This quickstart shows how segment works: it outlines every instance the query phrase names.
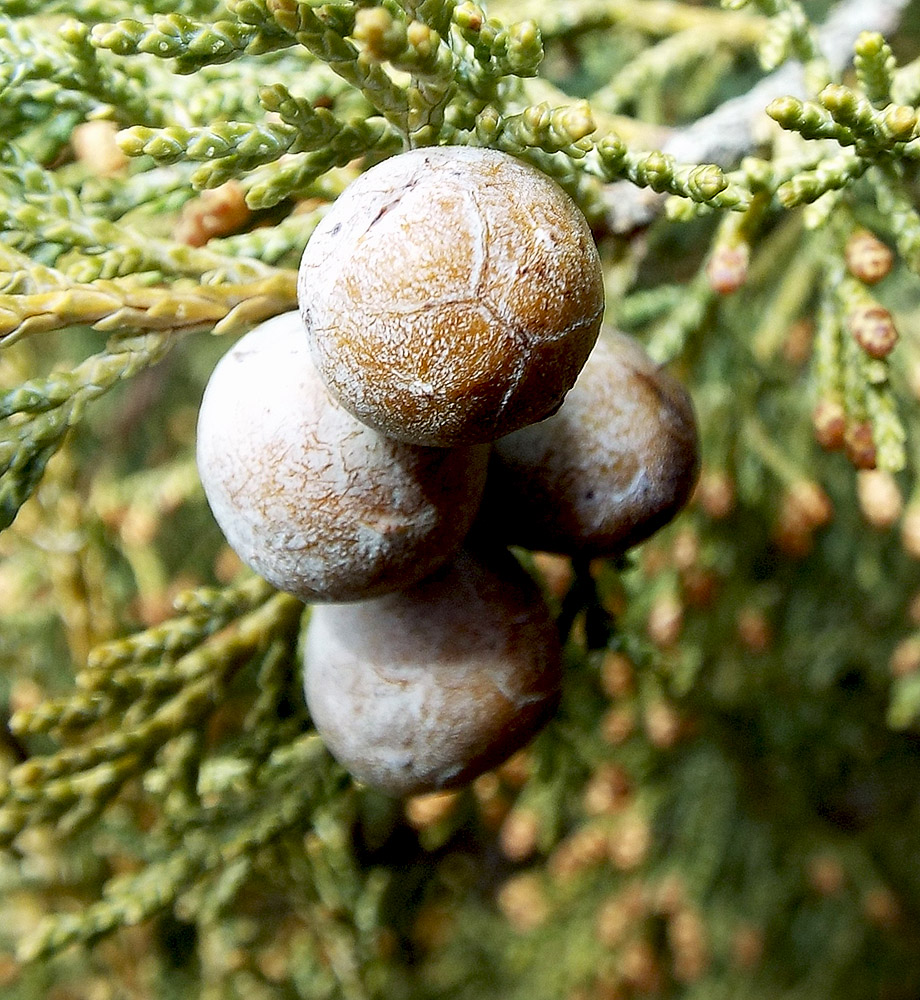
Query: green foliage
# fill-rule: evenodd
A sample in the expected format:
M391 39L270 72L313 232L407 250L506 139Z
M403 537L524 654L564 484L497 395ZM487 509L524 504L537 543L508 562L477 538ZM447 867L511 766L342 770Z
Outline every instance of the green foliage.
M918 115L920 35L909 25L880 31L872 18L904 3L866 4L864 32L841 45L794 0L685 4L668 0L495 0L491 6L445 0L175 0L9 0L0 18L0 700L9 723L0 734L0 993L30 999L65 985L73 996L374 997L915 997L920 989L917 766L920 717L920 524ZM520 554L545 589L566 642L567 679L560 713L529 750L461 792L395 803L354 785L325 751L305 714L299 679L303 606L239 570L205 508L194 466L194 411L222 340L295 305L296 263L312 229L344 187L370 165L407 147L447 143L502 148L556 177L585 210L602 252L610 323L631 331L687 381L699 414L704 466L695 501L678 522L620 561L584 564ZM721 138L757 127L738 155L721 156ZM794 93L786 63L803 65L803 88Z

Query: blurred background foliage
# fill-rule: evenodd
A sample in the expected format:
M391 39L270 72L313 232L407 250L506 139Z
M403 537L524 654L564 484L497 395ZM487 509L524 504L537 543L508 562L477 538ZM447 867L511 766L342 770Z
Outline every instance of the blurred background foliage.
M8 527L0 536L0 770L0 996L28 999L434 997L470 998L916 998L920 993L920 412L920 259L915 106L920 100L920 5L769 2L725 5L634 0L524 0L480 9L443 3L161 2L8 0L0 14L0 499ZM229 336L293 305L293 268L323 207L367 164L398 149L408 133L417 141L469 141L511 149L559 177L590 216L606 268L609 322L637 335L689 385L700 418L703 470L693 502L676 522L619 561L584 564L538 553L519 554L543 585L566 639L567 679L561 712L531 747L465 790L394 802L351 784L311 734L300 691L297 645L303 608L252 579L225 546L204 502L193 460L197 402ZM766 97L745 155L697 176L649 155L789 59L806 62L805 105ZM812 28L843 9L867 20L852 68L853 38L824 65ZM640 189L650 196L633 224L618 212ZM414 18L442 40L392 29ZM893 7L886 47L874 19ZM384 11L384 38L360 12ZM196 156L210 141L224 143L221 157ZM705 146L688 164L720 159ZM676 197L663 207L648 188Z

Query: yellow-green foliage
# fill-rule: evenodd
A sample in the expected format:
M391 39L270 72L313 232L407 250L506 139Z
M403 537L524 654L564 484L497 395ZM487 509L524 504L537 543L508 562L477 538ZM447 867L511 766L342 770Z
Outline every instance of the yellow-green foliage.
M633 0L496 0L491 7L449 0L7 0L0 11L0 669L0 992L4 997L491 998L913 998L920 994L920 798L920 487L920 184L920 44L914 3ZM620 561L589 564L520 553L545 588L567 644L566 684L560 713L530 749L464 791L394 803L351 783L309 726L297 672L305 608L240 569L209 516L194 469L194 421L203 384L230 336L295 305L296 262L313 228L350 179L408 145L490 145L526 159L560 181L585 211L602 252L610 323L631 331L688 383L700 418L704 467L694 502L675 524Z

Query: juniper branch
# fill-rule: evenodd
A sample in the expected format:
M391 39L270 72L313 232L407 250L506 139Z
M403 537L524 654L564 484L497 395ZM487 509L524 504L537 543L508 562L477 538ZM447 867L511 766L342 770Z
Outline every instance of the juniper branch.
M245 795L245 809L236 802L202 810L178 845L171 844L139 873L112 879L105 886L103 900L84 909L79 915L47 916L20 948L21 960L32 961L49 955L76 941L91 942L114 928L137 923L166 908L172 907L183 893L203 887L202 883L215 877L244 858L253 858L257 853L290 831L301 830L322 798L324 773L328 768L328 757L318 737L309 735L284 749L284 756L267 761L257 782L263 788L272 788L272 794Z
M5 346L34 333L62 329L78 324L109 333L133 332L143 330L177 333L211 329L218 333L234 331L280 312L294 308L296 303L296 272L278 269L269 277L243 284L195 285L176 284L168 288L138 286L113 280L100 280L87 284L63 281L55 291L0 295L0 346Z
M776 191L777 200L786 208L814 202L829 192L842 189L865 173L869 166L869 162L856 156L843 154L839 156L825 159L815 169L798 172L791 179L780 184Z
M270 4L265 0L231 0L230 8L249 23L267 26L267 30L284 32L291 41L301 45L364 95L373 106L405 136L408 131L408 101L406 92L391 79L380 65L363 57L357 48L346 36L354 27L354 11L350 8L338 10L326 7L321 13L295 0L274 0Z
M4 8L9 15L22 17L42 14L67 15L88 23L114 19L144 9L150 12L166 13L175 12L198 16L212 15L220 6L220 0L8 0Z
M188 274L237 282L251 281L270 276L273 270L259 261L222 257L211 251L152 236L131 226L87 214L76 193L63 187L51 173L33 164L19 163L4 170L8 177L19 170L20 193L0 200L0 231L6 231L6 240L19 248L34 251L50 248L58 258L58 265L79 282L134 274L146 270L155 270L177 275ZM65 249L78 251L69 261L64 253Z
M33 260L28 256L0 241L0 295L33 294L60 288L68 282L62 273ZM3 316L3 306L0 304L0 316Z
M309 193L314 182L335 167L344 167L356 158L371 154L384 154L397 152L403 148L403 133L384 118L373 116L365 120L354 122L343 127L325 148L306 153L293 154L259 168L241 181L247 192L246 199L248 205L254 209L269 208L290 197L305 196Z
M31 383L3 394L2 414L5 418L26 414L30 419L2 428L5 437L0 438L0 528L8 527L38 484L51 457L60 447L69 428L81 419L85 406L110 390L116 383L159 361L173 344L170 333L156 333L124 341L110 351L92 358L70 373Z
M891 96L894 101L901 104L914 105L920 103L920 58L917 58L894 71L891 86Z
M453 18L458 32L471 48L473 60L461 60L458 71L467 88L483 100L493 100L498 96L498 84L507 77L530 77L535 75L544 55L541 32L534 20L524 20L506 24L497 18L487 17L480 5L470 2L463 2L454 9Z
M907 151L904 145L917 137L918 117L913 108L890 104L880 111L875 109L866 98L842 85L830 85L822 91L817 102L800 102L793 98L778 99L767 106L767 113L785 129L799 132L805 139L832 139L844 146L853 146L859 156L868 161L887 160L892 155Z
M629 0L572 0L564 4L554 4L548 7L537 0L514 0L512 6L515 15L533 18L538 22L544 38L562 38L619 26L655 37L670 36L685 31L697 31L701 34L722 37L728 42L747 47L756 44L763 38L768 26L766 18L743 11L721 10L668 0L647 0L641 4ZM497 11L503 10L506 4L499 2L494 5Z
M112 221L120 220L125 224L136 226L143 220L177 210L194 195L189 179L195 165L183 162L167 167L156 167L127 176L109 177L94 176L86 179L80 188L81 198L86 214Z
M854 65L859 85L869 101L877 107L883 107L893 100L892 94L896 63L891 47L880 32L863 31L858 37L854 47ZM901 100L895 103L908 103Z
M103 63L88 42L88 29L78 22L69 21L63 27L49 28L44 21L19 22L0 17L0 109L12 101L10 108L14 112L25 96L18 91L20 84L31 80L45 87L43 117L53 115L56 109L55 92L68 94L70 103L85 114L112 109L135 120L154 125L159 123L158 104L150 101L149 83L144 74L110 62Z
M195 727L214 709L227 682L243 666L269 647L276 636L287 634L300 616L300 604L286 595L274 595L235 619L231 626L216 634L199 631L199 644L178 658L174 665L179 689L139 687L133 712L118 711L119 701L97 700L95 707L109 708L110 714L100 713L98 721L106 724L111 731L81 745L65 748L48 756L31 758L10 773L3 789L0 827L13 831L18 818L27 824L57 819L85 799L93 800L98 791L110 798L129 778L145 767L164 744ZM31 732L36 722L43 730L54 712L45 709L33 720L28 713L11 723L16 731ZM56 706L59 720L73 718L65 705ZM83 709L87 699L79 693L76 708ZM85 816L93 810L88 804L82 811Z
M882 372L867 386L866 397L867 410L873 426L873 440L876 448L878 469L890 472L901 472L905 467L907 434L899 414L898 402L887 378L887 364L875 362L877 367L881 364Z
M110 24L98 24L93 27L90 38L92 44L121 56L127 56L145 53L162 59L175 58L177 73L192 73L203 66L230 61L243 54L261 54L294 45L295 39L268 19L257 25L240 21L199 22L181 14L155 15L150 24L134 19L126 19Z
M913 199L904 188L903 180L890 165L873 168L867 175L873 190L877 206L886 219L889 231L896 242L900 255L908 266L916 273L920 273L920 216Z
M677 130L663 143L662 150L680 162L712 162L725 167L732 166L756 147L758 122L764 108L778 97L789 96L801 98L807 96L804 75L799 67L789 64L771 73L741 96L730 99L689 126ZM826 57L831 76L838 77L851 59L854 45L862 32L871 31L887 35L896 25L908 0L881 0L868 8L859 0L845 0L833 9L826 22L818 29L817 44ZM651 198L625 184L612 184L605 193L607 224L612 232L625 232L650 222L664 205L664 198Z

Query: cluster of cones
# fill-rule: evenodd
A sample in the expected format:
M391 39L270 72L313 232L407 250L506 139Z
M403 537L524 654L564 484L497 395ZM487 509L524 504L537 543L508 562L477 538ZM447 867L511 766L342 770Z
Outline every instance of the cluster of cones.
M584 219L560 188L535 169L496 151L447 147L412 151L376 165L342 194L309 241L301 267L300 312L275 317L240 340L219 363L207 387L199 418L198 467L212 511L235 552L274 585L314 604L305 641L305 692L313 721L332 752L356 778L398 797L464 783L504 759L529 740L555 709L561 680L558 635L538 588L508 551L509 545L587 556L614 555L651 534L679 510L693 488L698 462L697 430L687 393L623 334L601 333L603 286L599 260Z

